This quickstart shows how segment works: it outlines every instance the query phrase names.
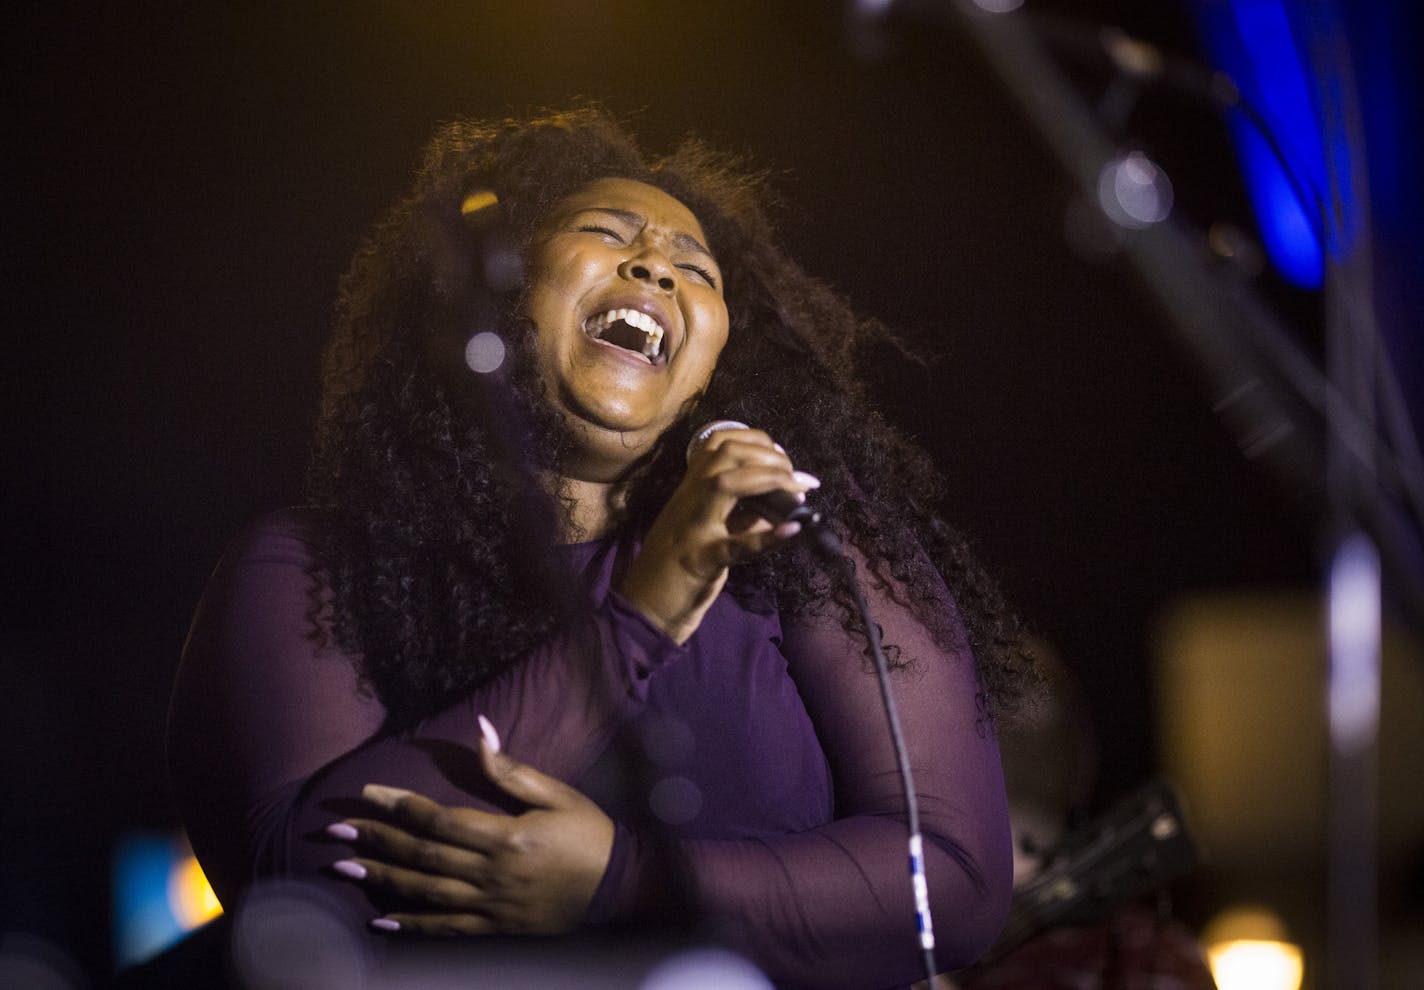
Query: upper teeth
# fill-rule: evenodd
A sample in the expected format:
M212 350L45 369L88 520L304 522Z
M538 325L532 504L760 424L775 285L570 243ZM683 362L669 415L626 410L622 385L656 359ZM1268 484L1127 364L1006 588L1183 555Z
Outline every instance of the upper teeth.
M662 325L653 317L641 311L632 309L614 309L595 316L589 319L586 325L586 332L597 340L612 323L621 321L643 332L645 337L642 353L651 360L660 354L664 331Z

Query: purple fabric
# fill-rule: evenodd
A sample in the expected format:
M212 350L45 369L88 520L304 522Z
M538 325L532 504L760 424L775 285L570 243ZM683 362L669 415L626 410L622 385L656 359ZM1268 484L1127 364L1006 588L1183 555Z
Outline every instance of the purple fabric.
M789 622L745 610L724 592L695 635L680 648L609 588L619 552L589 544L565 548L569 565L586 576L592 605L588 637L546 642L509 672L405 733L382 734L383 706L359 683L354 660L322 638L321 604L328 594L303 510L289 510L263 519L236 540L219 565L195 617L176 686L168 733L174 788L196 852L225 903L257 877L298 875L328 886L370 918L377 913L358 885L333 878L325 867L353 851L321 834L324 824L357 812L360 788L368 781L413 789L443 803L498 808L501 800L481 778L474 752L480 712L496 724L509 754L592 794L618 821L613 857L588 916L593 921L636 917L663 883L648 830L627 819L603 772L614 731L627 726L654 739L656 788L678 851L689 866L704 908L744 931L752 958L780 983L829 987L883 987L908 983L919 975L900 782L875 680L857 644L830 614ZM912 662L892 675L920 800L928 877L943 970L968 964L992 942L1008 909L1011 869L1009 833L997 747L977 709L971 657L941 650L889 587L867 579L867 594L885 636Z

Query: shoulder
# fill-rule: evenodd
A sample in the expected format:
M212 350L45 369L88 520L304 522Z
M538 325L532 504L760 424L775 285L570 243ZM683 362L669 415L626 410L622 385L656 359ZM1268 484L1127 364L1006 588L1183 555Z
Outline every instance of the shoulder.
M212 622L240 618L269 624L286 614L309 625L318 616L325 617L330 596L327 557L323 550L324 513L310 508L287 508L262 515L248 522L230 540L211 574L195 617L194 633Z
M237 532L224 551L220 568L246 563L292 564L308 570L321 568L325 559L323 549L328 518L324 511L311 507L299 506L285 508L267 513L250 521Z

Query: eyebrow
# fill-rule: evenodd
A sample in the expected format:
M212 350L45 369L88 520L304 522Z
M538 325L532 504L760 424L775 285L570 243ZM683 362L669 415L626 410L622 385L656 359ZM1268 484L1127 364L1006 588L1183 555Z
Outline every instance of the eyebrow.
M597 212L612 215L634 226L641 227L647 225L648 219L634 211L620 208L595 206L578 209L574 215L587 212ZM672 239L679 248L704 255L715 263L715 256L695 237L688 232L677 231L672 234Z

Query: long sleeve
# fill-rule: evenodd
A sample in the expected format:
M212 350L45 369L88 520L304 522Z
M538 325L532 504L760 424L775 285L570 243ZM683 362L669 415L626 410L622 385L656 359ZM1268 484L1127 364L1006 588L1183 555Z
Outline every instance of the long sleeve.
M834 821L803 832L747 841L688 840L684 847L709 912L739 921L753 956L781 986L868 988L907 984L920 977L916 922L908 873L904 795L876 681L861 653L863 643L851 640L835 620L824 615L786 626L782 649L828 760L835 791ZM992 943L1004 921L1010 899L1012 860L1005 798L996 740L976 701L977 683L969 651L945 652L890 587L870 578L859 566L873 614L904 665L892 670L892 684L907 743L925 843L926 866L941 972L971 963ZM642 879L634 856L621 893L625 903L636 900ZM941 588L945 608L953 608L947 592Z
M360 886L331 877L325 867L352 851L322 835L324 825L363 809L354 800L365 783L382 783L422 792L440 803L512 810L483 780L475 753L479 713L495 721L511 756L581 788L617 726L667 728L685 742L685 764L667 771L696 789L701 812L670 828L708 912L742 929L751 955L782 986L871 988L908 984L919 976L901 786L875 680L858 642L828 613L788 623L746 611L724 593L687 644L678 647L608 588L611 561L592 582L588 636L546 642L504 675L405 732L384 733L380 704L362 694L351 657L318 649L313 634L313 594L321 595L316 551L287 525L239 541L216 575L195 622L175 697L169 740L174 776L196 848L224 896L259 875L294 875L320 883L368 919L379 911ZM993 940L1007 910L1011 869L1006 810L996 744L975 700L977 685L969 653L942 650L892 588L872 582L867 589L875 616L905 663L892 674L919 796L940 962L947 969L972 961ZM638 916L663 877L649 836L620 823L610 865L590 915L618 920Z
M321 826L361 808L353 800L367 781L423 790L441 801L500 807L472 760L479 713L493 717L520 758L555 777L574 780L603 749L617 724L642 708L653 671L678 657L679 648L615 594L605 596L588 612L588 629L544 643L510 671L459 703L400 734L382 733L385 709L359 681L356 658L337 650L321 616L327 595L318 551L307 536L301 512L270 516L235 540L211 580L191 627L169 712L169 773L195 849L224 903L259 877L293 875L316 879L370 915L359 888L324 876L323 868L346 853L321 837Z

